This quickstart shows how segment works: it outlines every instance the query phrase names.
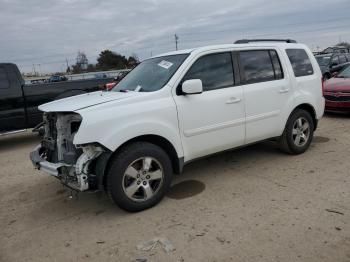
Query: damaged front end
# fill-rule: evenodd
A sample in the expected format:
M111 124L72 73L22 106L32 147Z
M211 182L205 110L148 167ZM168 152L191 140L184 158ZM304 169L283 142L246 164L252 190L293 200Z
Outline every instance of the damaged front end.
M44 122L44 136L42 141L33 152L30 153L30 159L35 167L59 179L65 185L75 190L81 191L85 191L89 189L94 189L96 182L96 176L93 169L93 163L105 150L97 144L73 145L73 139L80 126L82 119L80 115L76 113L45 113L43 118Z

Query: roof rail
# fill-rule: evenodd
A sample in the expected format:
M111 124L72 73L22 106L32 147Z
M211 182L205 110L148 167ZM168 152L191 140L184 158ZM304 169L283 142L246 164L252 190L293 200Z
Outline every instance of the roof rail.
M240 39L242 40L238 40L233 43L236 44L246 44L252 42L280 42L293 43L297 43L297 41L290 39Z

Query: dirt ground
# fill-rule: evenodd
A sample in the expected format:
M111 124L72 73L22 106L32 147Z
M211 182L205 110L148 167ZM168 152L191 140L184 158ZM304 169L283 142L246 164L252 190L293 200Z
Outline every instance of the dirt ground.
M185 167L184 174L175 178L174 185L166 198L156 207L140 213L127 213L114 206L103 193L79 194L78 198L69 199L69 192L55 179L33 169L28 157L29 153L39 141L37 137L29 133L0 137L0 261L172 261L337 261L350 261L350 116L328 114L320 123L314 142L307 153L297 156L290 156L280 153L273 142L266 142L242 149L224 153L192 163ZM151 251L139 251L135 245L155 237L167 237L177 250L167 253L158 245Z

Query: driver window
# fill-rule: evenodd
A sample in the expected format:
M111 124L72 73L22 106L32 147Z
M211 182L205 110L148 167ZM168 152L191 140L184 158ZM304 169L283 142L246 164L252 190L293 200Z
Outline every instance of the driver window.
M208 91L222 88L231 87L234 85L234 81L233 68L232 62L231 53L220 53L216 54L212 54L204 56L198 59L192 66L186 74L182 82L186 80L195 79L201 79L203 86L203 91Z

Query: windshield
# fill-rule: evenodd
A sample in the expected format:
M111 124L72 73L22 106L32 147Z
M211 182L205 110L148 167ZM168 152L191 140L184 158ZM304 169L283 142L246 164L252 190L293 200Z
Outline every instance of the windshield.
M146 60L140 64L128 74L121 81L112 91L116 91L123 92L127 91L148 92L156 91L162 88L170 79L182 63L187 58L188 54L182 54L178 55L175 55L159 57Z
M339 78L350 78L350 66L347 66L346 68L339 73L336 77Z
M317 56L316 59L319 65L321 66L325 66L329 64L331 59L331 57L329 56Z

